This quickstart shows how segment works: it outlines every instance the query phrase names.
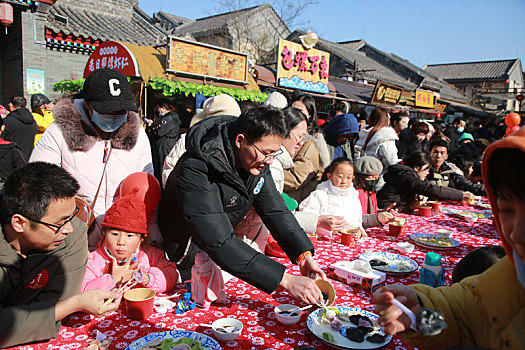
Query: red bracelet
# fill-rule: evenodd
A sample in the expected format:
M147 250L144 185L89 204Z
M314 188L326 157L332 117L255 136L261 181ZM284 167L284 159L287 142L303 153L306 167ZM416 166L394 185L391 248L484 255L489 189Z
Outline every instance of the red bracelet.
M312 255L311 251L307 251L301 254L297 257L296 262L298 264L307 258L307 257L312 256Z

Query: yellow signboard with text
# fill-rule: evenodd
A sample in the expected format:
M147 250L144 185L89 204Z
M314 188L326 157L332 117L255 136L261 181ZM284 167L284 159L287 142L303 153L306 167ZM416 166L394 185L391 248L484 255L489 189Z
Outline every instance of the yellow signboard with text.
M201 43L189 41L173 37L169 37L169 52L167 66L167 71L185 74L243 83L247 83L247 55L245 54Z
M418 107L433 108L434 106L434 94L431 92L426 91L416 90L415 105Z
M328 84L328 77L330 54L326 52L315 49L306 49L300 44L280 39L279 42L279 50L277 66L277 81L278 85L296 89L300 89L320 93L329 93Z

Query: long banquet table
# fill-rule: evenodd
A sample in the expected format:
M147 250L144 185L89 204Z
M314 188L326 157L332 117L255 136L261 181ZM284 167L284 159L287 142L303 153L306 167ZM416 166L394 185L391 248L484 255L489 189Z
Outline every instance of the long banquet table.
M133 341L151 333L177 329L196 331L211 336L211 329L199 325L223 317L233 317L243 322L244 328L238 340L220 343L224 349L291 349L303 345L310 345L320 349L329 348L307 329L306 320L309 310L304 312L299 322L293 326L283 326L277 322L273 310L275 305L286 303L299 304L285 292L279 290L270 295L262 292L235 277L225 285L229 301L225 304L213 304L208 311L197 308L183 314L176 314L170 311L166 313L155 313L145 321L136 321L127 319L123 302L118 311L101 318L96 318L90 315L77 313L66 319L58 337L47 342L23 346L18 349L77 349L86 347L95 337L96 330L105 334L112 340L111 349L124 349ZM429 217L401 214L407 221L405 236L394 238L387 235L388 226L367 230L369 238L363 244L348 247L328 240L319 239L315 257L325 271L329 265L342 260L350 261L358 258L360 254L366 251L383 251L398 253L394 248L397 242L410 241L409 236L414 233L435 233L436 229L445 228L453 231L453 237L462 244L454 249L436 251L447 259L443 264L447 271L447 284L451 284L451 273L457 262L466 254L478 247L486 245L500 245L500 240L491 219L480 219L474 223L470 223L460 218L439 213ZM375 307L371 304L371 293L330 279L336 290L337 297L335 305L358 307L373 312ZM419 272L415 271L409 274L397 276L387 275L387 284L410 284L418 282ZM412 253L404 254L422 265L426 252L433 251L416 245ZM385 348L390 349L412 349L396 336ZM282 258L275 259L288 266L287 272L299 274L297 266ZM446 208L469 209L474 208L448 205L441 205Z

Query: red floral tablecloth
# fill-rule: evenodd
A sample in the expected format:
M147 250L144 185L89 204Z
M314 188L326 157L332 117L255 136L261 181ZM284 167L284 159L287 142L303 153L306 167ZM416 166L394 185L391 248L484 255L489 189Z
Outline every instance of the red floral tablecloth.
M176 329L182 329L196 331L212 336L211 329L200 326L201 323L210 323L216 319L227 316L236 318L244 324L243 332L237 340L220 344L226 349L290 349L302 345L312 345L319 349L328 348L306 328L307 312L304 312L299 322L293 326L285 327L278 323L273 312L274 305L285 303L298 303L282 290L269 295L264 293L242 281L235 278L226 283L228 303L221 305L214 305L207 311L198 308L180 315L169 312L165 314L155 313L147 321L134 321L126 318L123 304L117 312L102 318L97 318L84 314L74 314L66 320L57 338L48 342L21 347L19 349L76 349L85 347L95 336L96 330L105 333L112 341L111 349L124 349L132 342L150 333ZM349 247L327 240L319 240L315 258L325 270L332 263L343 260L349 261L358 258L361 253L367 251L385 251L397 253L394 247L397 242L410 241L409 236L413 233L433 233L440 228L447 228L454 232L452 237L462 244L456 248L437 251L447 259L443 264L447 270L447 284L451 284L451 273L456 263L465 255L477 247L487 245L500 244L499 238L491 219L480 219L474 223L469 223L460 218L446 215L441 213L428 218L412 215L400 215L407 218L406 234L399 238L392 238L386 235L388 226L367 230L369 237L367 241L358 246ZM337 292L337 305L358 307L374 312L370 292L350 287L340 282L331 280ZM397 276L387 276L387 284L401 283L406 284L417 283L419 275L417 271L407 275ZM425 253L431 250L417 246L413 253L405 255L422 265ZM386 349L401 349L412 348L395 336ZM298 268L285 259L275 259L288 265L288 272L299 274ZM453 208L470 209L461 207L453 206Z

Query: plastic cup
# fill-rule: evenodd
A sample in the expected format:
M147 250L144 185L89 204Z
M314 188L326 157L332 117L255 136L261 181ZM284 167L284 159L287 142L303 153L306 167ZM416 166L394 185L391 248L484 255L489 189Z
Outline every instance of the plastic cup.
M419 214L421 216L426 217L430 217L432 213L432 207L430 206L422 206L418 208Z
M393 222L389 224L389 228L388 235L390 236L399 237L403 235L405 231L405 224L401 224L397 222Z
M130 319L139 320L144 320L151 316L153 309L154 297L156 293L152 290L148 288L139 288L128 291L124 295L125 303L126 305L127 315Z

